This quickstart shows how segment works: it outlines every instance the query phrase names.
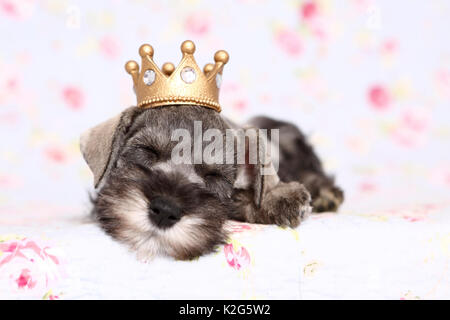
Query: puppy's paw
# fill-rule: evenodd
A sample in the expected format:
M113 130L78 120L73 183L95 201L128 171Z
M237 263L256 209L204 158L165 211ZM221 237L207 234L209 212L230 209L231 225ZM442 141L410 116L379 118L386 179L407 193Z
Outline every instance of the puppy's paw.
M276 224L280 226L297 227L303 219L307 217L311 211L310 203L311 197L309 193L303 185L297 182L284 183L280 182L275 188L271 189L265 197L261 205L269 224L270 223Z
M332 211L332 212L336 211L342 203L344 199L344 194L342 190L338 187L334 186L328 186L326 187L322 187L319 192L319 195L312 200L313 211L318 213L323 212Z

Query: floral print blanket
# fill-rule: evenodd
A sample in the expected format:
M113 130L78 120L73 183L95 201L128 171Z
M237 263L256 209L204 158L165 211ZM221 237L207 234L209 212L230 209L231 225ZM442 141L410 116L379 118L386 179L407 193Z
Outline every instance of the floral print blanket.
M45 226L27 227L0 227L0 299L184 299L210 298L224 299L299 298L299 262L298 233L294 230L273 227L230 222L228 226L234 233L228 244L221 247L215 253L190 261L177 261L167 258L156 258L147 262L140 262L121 245L111 240L94 224L78 221L68 224L64 223L50 227Z
M228 226L233 232L229 242L214 253L191 261L177 261L167 258L156 258L145 263L137 261L134 255L102 233L94 224L76 218L24 226L0 225L0 299L180 299L184 298L193 299L330 299L353 298L421 299L450 298L450 290L448 274L450 235L449 231L450 203L445 204L428 204L363 214L347 212L313 215L295 230L273 226L255 225L230 221Z

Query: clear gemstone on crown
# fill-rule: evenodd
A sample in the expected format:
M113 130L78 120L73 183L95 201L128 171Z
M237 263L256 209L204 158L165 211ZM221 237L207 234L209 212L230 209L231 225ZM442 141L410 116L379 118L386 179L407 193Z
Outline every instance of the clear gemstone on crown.
M220 89L222 82L222 75L218 73L215 78L217 88Z
M145 71L143 78L144 83L148 86L150 86L155 80L156 75L154 70L150 69Z
M183 81L189 84L189 83L193 83L196 79L196 74L193 68L189 67L185 67L181 72L181 74L180 75Z

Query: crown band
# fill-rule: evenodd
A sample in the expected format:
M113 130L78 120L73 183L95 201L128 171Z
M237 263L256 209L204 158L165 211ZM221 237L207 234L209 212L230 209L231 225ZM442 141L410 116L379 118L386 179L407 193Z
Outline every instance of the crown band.
M216 110L217 112L221 112L221 108L219 104L207 98L201 99L190 97L176 96L178 97L155 97L141 101L137 106L144 108L153 108L163 106L182 104L198 105Z

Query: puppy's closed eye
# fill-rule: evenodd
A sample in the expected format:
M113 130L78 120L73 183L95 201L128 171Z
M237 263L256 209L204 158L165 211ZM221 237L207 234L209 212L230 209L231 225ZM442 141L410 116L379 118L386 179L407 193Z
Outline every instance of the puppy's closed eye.
M149 145L139 144L134 145L129 146L131 147L126 148L123 154L123 158L126 159L127 164L131 162L133 163L148 166L158 161L160 154L156 149Z
M138 150L145 153L148 156L152 158L156 159L159 157L159 153L156 149L149 145L145 145L142 144L138 145L137 146Z
M214 171L208 171L210 172L206 172L204 176L206 178L204 179L210 180L223 178L223 176L220 172Z

